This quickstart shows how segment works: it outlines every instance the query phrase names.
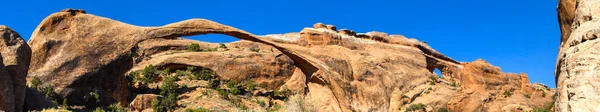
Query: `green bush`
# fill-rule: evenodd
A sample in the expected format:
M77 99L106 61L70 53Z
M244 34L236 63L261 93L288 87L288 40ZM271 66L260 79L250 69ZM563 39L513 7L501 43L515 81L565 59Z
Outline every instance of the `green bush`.
M255 52L259 52L261 50L257 48L249 48L249 50Z
M430 81L429 85L430 84L431 85L435 85L436 83L434 81Z
M413 104L408 107L406 111L414 111L423 110L424 111L426 107L426 105L421 103L417 104Z
M213 81L209 81L209 84L210 88L215 89L219 87L220 83L220 81L218 80L211 80Z
M234 47L239 49L241 47L238 46L236 46Z
M151 65L149 65L145 67L142 71L143 79L142 77L142 82L145 83L155 82L159 75L160 75L161 71L160 71L155 67Z
M106 112L106 111L102 109L99 107L98 107L92 112Z
M162 105L161 106L160 100L155 100L152 102L152 106L153 112L166 112L166 108Z
M277 104L274 105L266 111L269 112L278 112L278 110L279 110L283 107L281 105Z
M222 48L227 49L227 46L225 44L221 43L220 43L218 48Z
M124 107L119 103L115 103L110 105L109 105L106 111L109 112L127 112L130 110Z
M546 94L548 93L544 92L542 93L542 97L546 97Z
M530 98L530 95L529 94L525 94L523 95L527 98Z
M236 81L232 80L231 80L225 85L229 88L233 88L238 86L237 85Z
M233 87L235 88L230 88L229 91L231 94L237 95L241 93L241 91L237 88Z
M533 112L555 112L553 111L552 110L554 106L554 102L552 102L552 103L543 107L535 108L534 107Z
M434 82L437 82L438 80L438 76L430 76L429 79Z
M101 103L100 102L100 97L99 99L100 95L98 93L94 92L92 92L88 93L88 94L84 96L84 100L85 99L89 102Z
M292 95L292 91L287 88L287 86L284 86L281 90L277 91L276 91L273 93L277 96L287 96Z
M164 79L163 80L159 89L161 90L160 94L167 97L160 100L156 100L152 102L152 106L155 112L163 112L172 111L176 108L178 99L177 100L177 95L176 91L179 86L178 85L176 82L177 78L177 76L171 76L165 75Z
M179 87L177 83L176 82L176 77L174 76L165 76L159 89L161 90L161 95L170 95L168 94L176 93L177 88Z
M265 107L266 105L266 103L265 102L261 100L257 100L257 102L261 107Z
M39 78L40 77L34 76L31 78L30 85L30 87L34 89L39 90L40 88L40 84L41 86L42 82Z
M220 96L224 99L229 99L228 92L225 90L221 88L217 88L216 90Z
M513 93L509 90L505 91L504 91L503 95L506 97L510 97L512 94Z
M68 102L66 98L64 98L62 102L62 105L61 106L65 109L69 108L68 107Z
M191 43L193 44L189 44L187 50L190 51L194 51L194 52L198 51L202 51L202 49L201 49L199 44L195 43Z
M212 76L214 73L210 70L206 69L202 69L204 70L201 70L199 74L200 74L200 79L204 80L208 80L207 81L212 79L213 78Z
M452 87L458 87L458 85L454 80L451 84Z
M185 112L210 112L210 110L203 108L193 109L189 108L184 111Z
M255 85L253 81L252 80L248 80L250 81L247 81L245 85L246 89L246 90L251 91L255 89Z

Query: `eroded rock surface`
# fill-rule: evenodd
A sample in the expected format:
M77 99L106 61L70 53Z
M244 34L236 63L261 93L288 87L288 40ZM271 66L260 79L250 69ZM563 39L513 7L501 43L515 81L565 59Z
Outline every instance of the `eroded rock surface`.
M254 82L258 87L242 93L222 95L223 89L210 89L224 86L208 81L183 79L177 83L186 85L179 96L181 109L202 107L233 111L230 105L259 109L274 108L281 104L289 111L298 111L290 105L301 105L301 110L332 111L404 111L416 104L425 104L425 111L434 111L446 108L457 111L492 111L534 108L546 102L551 102L552 90L535 91L525 74L503 74L499 69L481 60L470 63L463 63L446 56L430 47L426 43L400 35L392 35L381 32L357 33L350 30L337 30L334 26L320 23L314 24L312 28L304 28L300 32L259 36L228 26L204 19L192 19L157 27L139 27L92 15L79 10L66 10L47 17L37 28L29 42L33 49L33 54L30 75L40 77L49 85L53 86L59 94L69 99L69 103L77 105L85 104L81 98L90 92L99 92L102 106L117 102L127 104L126 98L128 93L126 74L142 70L151 65L161 69L181 70L191 66L210 71L220 81ZM202 34L222 34L242 39L242 41L220 44L207 43L183 39L179 37ZM506 90L514 92L512 97L501 97L497 95ZM296 96L291 98L280 91L291 89ZM190 44L195 44L203 50L189 50ZM439 68L443 77L439 78L432 72ZM160 78L178 73L161 73ZM158 84L147 84L152 89L156 89ZM281 100L289 97L292 103ZM541 92L549 92L542 98ZM235 87L227 87L228 92ZM472 103L480 103L480 105L468 105ZM529 94L530 99L524 97ZM517 104L510 106L505 104Z
M31 50L29 47L21 37L18 33L5 26L0 25L0 79L0 110L9 111L7 112L18 111L22 111L23 105L25 100L26 84L27 71L28 69L31 54Z
M600 0L560 0L557 9L561 32L561 45L559 50L555 74L558 92L558 95L556 103L556 110L559 111L570 112L593 111L600 111L600 85L600 78L598 77L599 65L598 61L600 61L599 54L600 44L598 39L597 39L600 34L600 22L598 21L600 16Z

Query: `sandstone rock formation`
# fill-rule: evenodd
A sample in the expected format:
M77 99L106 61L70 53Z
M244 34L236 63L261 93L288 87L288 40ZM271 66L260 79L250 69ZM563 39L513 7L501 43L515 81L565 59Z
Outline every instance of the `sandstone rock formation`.
M23 111L22 109L25 99L26 86L26 82L27 72L30 60L31 50L25 42L18 33L5 26L0 26L0 80L0 110L9 111L7 112L18 111Z
M600 1L596 0L560 0L557 9L561 32L561 44L559 51L556 68L555 75L557 85L558 93L556 104L556 111L572 112L591 111L600 111L600 85L600 78L597 76L599 68L598 67L600 59L598 53L600 45L597 38L600 33L600 22L598 22L600 14L600 9L597 7L600 6Z
M454 111L466 111L470 112L477 111L532 111L533 108L542 107L546 106L552 103L552 97L554 96L555 90L547 89L543 89L533 90L532 86L528 79L526 74L522 73L519 75L510 73L506 74L501 72L499 67L495 67L483 60L478 60L470 63L464 63L464 68L462 68L461 73L457 78L461 85L462 90L453 96L449 103L449 110Z
M194 67L210 71L209 75L217 77L213 80L188 80L189 76L180 76L176 73L160 73L159 80L163 80L167 77L183 77L176 83L184 85L180 87L177 104L181 106L178 110L203 107L238 112L231 105L255 109L270 109L283 105L286 111L302 111L306 110L327 111L404 111L413 109L413 105L422 104L426 106L420 110L433 111L447 109L458 111L478 111L525 110L541 106L551 101L553 94L552 89L534 90L526 75L504 74L499 69L484 61L480 60L470 63L459 62L438 52L423 42L400 35L392 35L381 32L357 33L350 30L337 31L334 26L320 23L314 24L312 28L305 28L296 33L278 34L259 36L228 26L202 19L192 19L157 27L139 27L88 14L81 10L65 10L49 16L38 26L29 42L33 50L31 69L28 75L39 77L56 90L61 96L66 97L71 105L85 105L84 96L91 92L98 92L102 106L114 103L128 104L127 95L144 94L157 94L156 90L160 84L151 82L128 88L128 74L144 70L151 65L161 69L178 70ZM183 39L178 37L202 34L222 34L242 39L242 41L222 44L207 43ZM227 88L223 89L225 81L232 82L255 83L257 88L228 94L223 91L235 91L239 85L227 83ZM138 105L147 103L131 103L138 111L149 107ZM509 90L513 96L502 97L498 94ZM440 78L432 72L438 68L444 77ZM198 43L195 50L189 50L190 46ZM147 91L134 91L130 89L147 89ZM133 102L138 102L144 98L135 98ZM469 105L476 102L480 105Z

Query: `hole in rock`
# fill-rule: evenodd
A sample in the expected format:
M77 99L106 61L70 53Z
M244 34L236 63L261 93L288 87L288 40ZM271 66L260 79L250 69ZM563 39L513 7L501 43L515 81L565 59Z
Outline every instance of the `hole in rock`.
M219 43L227 43L237 41L241 39L239 39L231 36L220 34L204 34L206 35L201 35L187 36L181 37L187 39L202 41L204 42Z
M434 73L440 77L442 77L442 75L441 71L437 68L435 68Z

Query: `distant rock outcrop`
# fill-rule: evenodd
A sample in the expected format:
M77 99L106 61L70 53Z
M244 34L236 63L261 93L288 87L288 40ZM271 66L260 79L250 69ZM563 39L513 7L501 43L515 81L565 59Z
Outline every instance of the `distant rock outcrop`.
M0 110L11 112L18 112L22 111L23 105L25 100L26 84L26 80L29 63L31 54L31 50L24 40L21 37L18 33L5 26L0 25Z
M598 76L600 68L598 67L600 64L600 44L598 38L600 35L600 7L600 0L560 0L557 9L559 22L562 34L555 73L556 83L558 91L558 95L556 103L556 111L569 112L600 111L600 80Z
M537 108L547 106L553 102L552 98L556 91L553 89L545 89L533 90L526 74L522 73L519 75L510 73L506 74L501 72L499 68L492 65L483 60L479 60L472 62L463 64L464 66L461 71L461 75L456 78L460 82L462 90L453 96L449 103L449 110L459 112L492 111L533 111L533 108Z

